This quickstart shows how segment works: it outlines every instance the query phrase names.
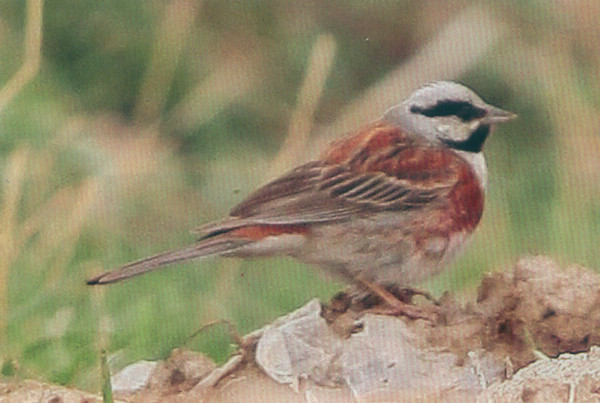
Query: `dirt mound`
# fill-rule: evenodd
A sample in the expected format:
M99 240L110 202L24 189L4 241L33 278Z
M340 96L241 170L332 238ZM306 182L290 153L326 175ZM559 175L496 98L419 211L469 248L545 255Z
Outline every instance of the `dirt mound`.
M545 256L522 258L511 270L487 275L483 278L475 300L464 305L448 294L436 303L419 297L418 307L429 320L375 314L384 306L375 298L355 292L341 293L324 306L316 300L240 339L240 354L234 356L223 366L216 368L201 354L178 350L165 362L131 366L113 377L121 389L116 395L126 401L282 401L293 402L316 401L339 402L354 401L540 401L552 397L573 401L600 401L600 349L592 347L600 344L600 275L577 265L562 268ZM3 401L22 401L26 388L13 387L8 390L5 384ZM407 300L413 294L394 290Z

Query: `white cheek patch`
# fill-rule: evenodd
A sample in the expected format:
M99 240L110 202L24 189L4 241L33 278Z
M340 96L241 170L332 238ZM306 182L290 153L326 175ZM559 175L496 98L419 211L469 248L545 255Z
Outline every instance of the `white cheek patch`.
M441 134L445 136L447 136L451 133L452 129L452 127L451 125L443 124L438 124L440 125L436 125L436 130Z
M473 120L469 125L469 132L472 133L476 131L480 126L480 121L476 120Z

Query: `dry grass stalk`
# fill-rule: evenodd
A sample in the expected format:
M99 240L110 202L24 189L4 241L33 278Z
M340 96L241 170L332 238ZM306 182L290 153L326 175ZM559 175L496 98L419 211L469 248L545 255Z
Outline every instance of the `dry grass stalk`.
M37 74L39 70L41 59L42 29L43 19L43 0L27 0L27 10L25 36L24 47L25 45L25 54L23 63L19 69L0 91L0 112L2 112L8 104Z

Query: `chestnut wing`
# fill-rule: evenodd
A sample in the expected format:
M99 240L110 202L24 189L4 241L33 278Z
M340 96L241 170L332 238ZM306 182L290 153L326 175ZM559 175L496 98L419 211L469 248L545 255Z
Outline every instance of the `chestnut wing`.
M453 183L437 183L433 186L421 186L418 180L401 179L382 171L357 171L348 164L329 164L322 162L310 162L269 183L256 191L231 211L230 217L222 221L201 227L197 230L206 235L222 232L243 226L256 224L279 225L325 223L346 220L358 214L386 211L408 211L422 208L444 198Z

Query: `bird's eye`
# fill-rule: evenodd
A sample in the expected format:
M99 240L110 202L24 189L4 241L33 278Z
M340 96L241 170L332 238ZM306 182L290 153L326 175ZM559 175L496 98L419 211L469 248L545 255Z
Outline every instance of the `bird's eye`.
M472 103L464 101L447 100L437 101L435 105L425 108L414 105L410 108L411 112L421 114L428 117L457 116L461 121L466 122L485 116L487 110L474 106Z

